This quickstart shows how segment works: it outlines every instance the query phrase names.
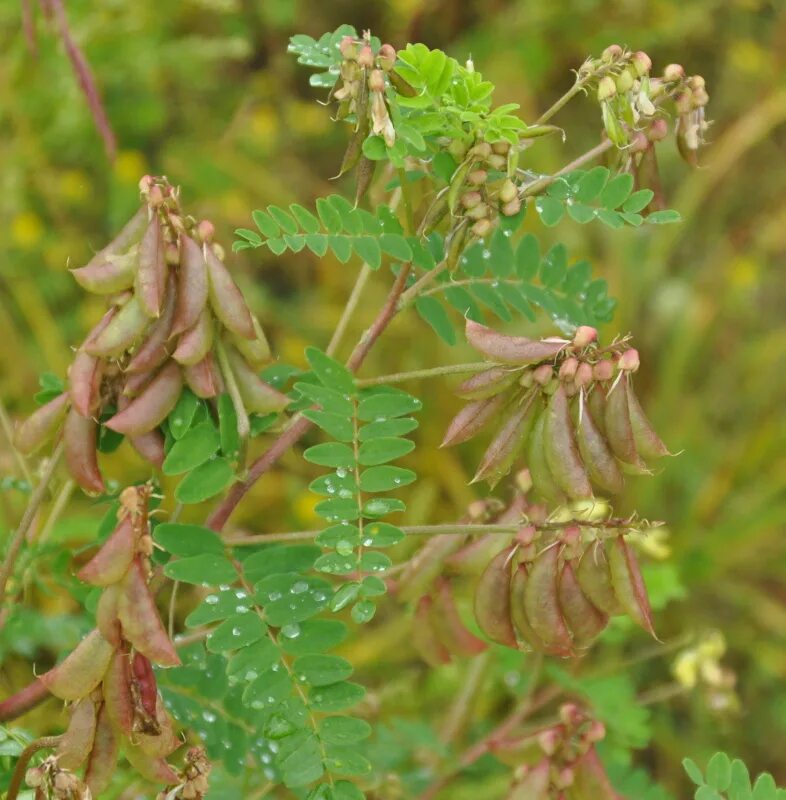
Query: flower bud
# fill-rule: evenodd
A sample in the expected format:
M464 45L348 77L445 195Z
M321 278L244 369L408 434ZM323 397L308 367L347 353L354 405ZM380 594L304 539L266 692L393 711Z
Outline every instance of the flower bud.
M591 326L583 325L578 327L577 327L572 343L573 347L577 349L583 349L593 342L597 341L598 335L597 329Z
M547 364L543 364L534 369L532 373L535 383L544 386L549 383L552 377L553 373L551 365Z
M397 56L396 51L393 46L387 43L382 44L378 53L378 61L381 68L386 72L390 71L394 67Z
M370 69L374 67L374 54L372 48L367 44L360 49L358 54L357 61L360 67Z
M661 141L667 137L668 133L668 122L663 118L658 118L652 122L647 132L647 136L650 141L655 142Z
M683 66L679 64L670 64L665 67L663 75L664 80L669 82L680 81L685 77L685 71Z
M467 513L471 520L478 521L487 518L487 505L485 500L475 500L468 506Z
M384 73L379 69L375 69L370 72L368 83L368 87L371 92L383 92L385 88L385 82Z
M529 524L520 528L515 537L516 542L524 546L528 546L534 543L537 536L537 530L533 525ZM531 487L531 477L528 469L526 469L521 471L517 477L517 485L519 480L519 476L526 474L527 479L530 481L530 489Z
M154 184L154 178L150 175L144 175L140 180L138 185L140 193L147 194Z
M462 141L458 139L453 139L448 146L448 151L453 158L458 162L463 160L467 152L467 145Z
M148 204L149 204L151 208L159 208L165 201L164 192L160 186L154 184L149 189L147 193Z
M532 489L533 483L531 474L529 469L525 468L518 472L515 477L516 488L523 494L527 494Z
M624 53L623 48L617 44L612 44L604 49L601 55L601 59L606 62L611 62L617 59Z
M559 715L560 719L565 726L569 728L573 728L579 725L585 718L584 714L576 703L564 703L559 709ZM577 533L580 537L580 529L576 526L571 526L564 530L563 537L567 535L569 530Z
M583 387L588 385L592 382L593 376L593 369L591 365L586 362L582 362L577 369L574 381L577 387Z
M541 732L538 736L538 743L545 755L552 756L557 750L563 737L561 731L555 727L551 727Z
M650 145L648 138L643 132L637 131L632 138L629 147L629 152L634 153L644 152Z
M622 353L617 364L619 370L624 371L634 372L638 370L640 365L640 359L638 351L631 347Z
M473 59L470 57L466 59L465 65L465 69L466 69L468 73L474 73L475 69L474 67L474 63Z
M486 158L486 163L495 170L502 171L506 170L507 166L507 157L493 153Z
M466 211L466 216L475 220L481 220L489 216L489 208L487 204L483 202L479 202ZM475 194L474 192L469 194Z
M509 202L503 205L501 209L501 213L505 216L514 216L520 212L521 208L521 200L517 197Z
M573 785L575 778L574 770L570 767L565 767L555 776L554 781L556 788L561 789L567 788Z
M516 185L510 179L506 179L501 188L499 194L500 200L504 203L509 203L517 197L518 191Z
M592 743L596 743L604 739L606 734L605 724L598 720L593 720L586 734L586 739Z
M487 219L481 219L474 223L470 231L478 238L484 238L491 232L493 225L491 221Z
M224 249L221 245L217 243L213 243L211 246L212 251L218 259L218 260L223 262L225 258L225 253Z
M617 76L615 80L615 85L618 92L624 93L631 89L634 83L634 77L629 70L626 69Z
M522 374L519 380L519 385L525 388L531 388L534 384L534 380L533 371L529 370L525 370Z
M568 357L562 364L559 371L559 378L564 381L573 379L579 366L579 361L574 357Z
M691 89L695 90L706 89L706 84L705 79L699 75L693 75L688 80L688 84Z
M339 49L343 58L347 60L356 60L359 53L359 44L350 36L344 36L339 45Z
M480 160L488 159L492 154L492 149L490 144L486 142L480 142L471 147L470 153L475 156Z
M482 196L480 192L476 191L470 191L464 193L461 197L460 201L463 207L467 209L472 209L479 205L482 201Z
M471 185L478 186L482 185L486 182L488 175L487 171L482 169L477 169L470 172L467 177L467 180Z
M639 77L643 76L649 72L652 66L652 62L651 59L645 51L637 51L632 56L631 63Z
M702 107L707 105L709 101L709 96L704 88L694 89L692 93L692 98L694 106L698 107Z
M675 106L679 114L689 114L693 109L693 94L690 89L686 89L675 97Z
M602 382L610 380L613 376L614 370L614 363L609 359L605 359L595 364L593 368L593 380Z
M507 155L509 151L510 147L510 143L503 140L492 144L492 149L495 154L502 155Z
M43 784L45 777L45 770L39 766L28 769L25 774L25 783L32 788L37 788Z
M597 97L599 101L603 101L612 97L616 94L617 90L616 84L613 78L609 76L605 76L599 81L597 93Z

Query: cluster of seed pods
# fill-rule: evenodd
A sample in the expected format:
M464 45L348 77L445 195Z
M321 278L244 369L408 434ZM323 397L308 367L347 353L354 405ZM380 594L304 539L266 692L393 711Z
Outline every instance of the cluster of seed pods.
M165 759L182 744L158 690L152 665L175 666L181 662L158 613L148 581L152 541L149 530L148 507L151 490L148 484L123 490L117 526L95 554L77 574L80 579L103 590L96 609L97 628L87 635L65 660L38 678L54 696L70 703L70 722L58 748L58 766L71 772L85 765L83 782L96 797L109 785L121 747L129 763L145 778L160 785L188 787L187 793L172 796L197 799L206 793L208 768L202 769L203 780L196 782L177 773Z
M160 427L187 385L200 398L213 398L227 390L235 402L241 436L241 423L251 411L263 414L282 410L289 400L259 378L256 369L269 361L270 352L263 330L222 260L223 250L213 242L213 225L181 214L177 191L163 178L144 177L140 183L144 204L118 235L85 266L71 271L78 283L89 292L106 297L108 310L79 347L68 370L68 390L41 407L16 430L15 444L21 452L30 453L47 443L62 429L67 464L75 481L88 493L100 494L105 488L97 457L99 424L126 436L134 448L148 461L160 468L165 454L165 438Z
M617 494L623 489L623 473L647 473L647 461L669 454L644 413L633 389L632 375L639 367L639 354L622 340L602 350L597 344L597 330L582 325L571 340L557 338L538 340L505 335L468 319L465 330L470 344L494 364L464 381L456 393L469 402L450 422L441 446L455 445L469 440L494 423L495 434L478 467L474 481L484 479L493 486L510 471L518 456L524 454L536 493L554 505L592 497L596 488L603 494Z
M505 800L618 800L619 796L613 788L596 750L596 744L605 737L605 729L602 723L589 717L575 703L566 703L559 708L559 722L521 735L492 742L489 749L499 760L515 768L515 782Z

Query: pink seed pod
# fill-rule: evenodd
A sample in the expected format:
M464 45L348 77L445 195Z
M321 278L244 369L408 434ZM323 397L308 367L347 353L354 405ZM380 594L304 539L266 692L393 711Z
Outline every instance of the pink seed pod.
M664 68L663 75L663 79L668 82L674 82L682 80L685 76L685 71L683 66L679 64L669 64Z
M482 220L489 216L489 207L485 202L480 202L466 210L465 216L470 219ZM476 194L475 192L470 194Z
M134 737L142 751L147 755L154 758L164 758L180 747L183 743L176 733L174 721L166 709L160 695L155 696L155 709L151 716L153 723L159 732L156 734L137 732Z
M37 677L50 692L61 700L72 701L86 696L101 683L114 650L97 629L93 629L59 665Z
M90 268L106 263L110 256L115 256L123 254L131 247L139 241L148 223L148 211L147 206L143 204L124 226L112 241L93 256L86 266Z
M103 365L97 357L90 355L81 349L76 352L74 360L68 369L69 394L73 406L79 414L86 417L94 414L98 407L100 399L100 388L103 371Z
M123 579L118 600L118 614L124 635L136 649L155 663L165 666L176 666L180 664L180 659L163 625L147 582L141 560L137 557Z
M18 451L26 455L33 453L53 438L67 413L69 396L64 392L37 409L34 413L18 426L14 434L14 445Z
M139 436L157 427L167 416L174 407L182 390L182 376L179 366L173 362L168 362L153 379L138 397L134 398L131 403L121 411L119 411L105 423L108 428L129 436Z
M105 706L110 720L114 729L127 737L131 737L133 732L134 708L131 690L131 678L129 654L119 650L114 653L106 671L102 686Z
M123 384L120 396L118 398L118 410L122 410L127 407L128 403L121 403L120 397L127 399L137 397L151 381L155 373L153 370L148 372L128 375Z
M71 274L80 286L90 293L102 295L110 295L132 287L137 269L137 256L135 252L114 255L106 255L103 260L98 261L94 258L87 266L70 270Z
M505 367L494 367L476 374L463 382L456 390L457 395L465 399L483 399L498 394L514 384L518 376L518 372Z
M180 238L180 247L181 251L180 266L178 271L177 302L174 319L172 323L172 336L182 333L195 325L207 304L208 289L207 266L203 249L190 237L183 234Z
M129 437L128 441L140 456L158 469L161 469L165 458L165 440L160 431L156 429L144 434L134 437Z
M515 537L516 542L523 546L528 546L534 543L538 534L537 530L533 525L527 524L520 528Z
M630 144L628 149L630 153L640 153L645 151L649 148L650 143L646 135L641 131L637 131L631 139Z
M592 378L596 381L604 382L609 380L613 377L615 366L613 362L609 359L604 359L595 364L592 369Z
M98 424L93 418L81 416L73 407L66 415L63 436L66 463L69 471L76 482L87 493L93 495L102 494L106 489L97 462L97 446Z
M468 343L476 350L491 360L522 365L535 363L555 357L568 343L564 340L546 340L538 341L522 337L507 336L472 320L467 319L465 325L465 331Z
M138 689L141 703L144 709L150 716L155 717L156 713L157 699L158 694L155 676L150 661L145 656L140 653L135 653L132 658L131 667L131 673Z
M237 335L250 340L255 338L255 332L250 312L238 287L225 266L216 256L210 248L204 249L207 266L209 283L209 297L212 308L215 314L225 327Z
M450 662L451 658L450 653L437 635L437 623L433 613L433 601L430 596L424 595L418 600L415 610L412 634L413 645L419 656L430 666L437 667Z
M634 372L638 370L640 365L640 359L638 351L633 348L631 348L624 351L621 355L617 364L618 369L627 372Z
M361 47L357 58L357 62L360 67L370 69L374 67L374 62L375 60L372 48L367 43Z
M290 402L288 397L260 379L258 375L250 368L245 360L233 347L227 346L227 357L245 407L249 411L261 414L277 413L283 410Z
M584 593L577 579L573 565L569 560L564 566L559 579L559 601L564 619L572 635L575 645L579 648L587 648L607 626L609 618L598 610L590 601ZM583 718L583 715L571 715L567 711L564 716L561 709L561 717L570 728L575 728Z
M615 792L602 763L594 747L593 747L571 766L574 772L574 780L571 789L577 797L608 798L608 800L621 800L621 796Z
M141 747L133 744L130 740L123 743L123 751L131 766L146 780L159 785L172 786L181 783L180 777L163 758L151 757L144 752Z
M115 772L119 751L119 742L110 722L106 704L103 704L99 710L94 738L93 747L89 756L84 779L93 797L98 798L108 787Z
M585 407L576 424L576 436L580 455L585 465L591 482L603 490L616 495L624 489L624 480L622 472L616 459L610 450L605 438L597 426L590 409Z
M105 588L100 597L96 609L96 623L99 630L106 640L116 649L120 648L122 644L121 628L117 615L118 586L114 584Z
M511 618L511 556L514 548L505 548L492 559L480 577L475 590L474 603L474 612L479 628L490 640L509 647L517 647L517 641Z
M147 338L138 348L125 369L130 373L140 373L154 370L158 367L168 358L170 350L167 343L170 337L173 323L176 297L174 276L170 274L164 308L160 318L150 326Z
M543 364L532 370L533 379L535 383L541 386L545 386L552 380L553 374L553 369L551 365L547 364Z
M140 244L139 253L139 262L135 282L135 292L145 313L150 317L159 317L163 305L167 279L166 246L164 239L161 221L158 214L153 214Z
M469 403L453 418L439 447L447 447L462 443L474 437L493 419L498 415L507 402L507 398L502 393L491 397L477 400Z
M119 582L129 568L134 556L136 548L136 539L133 523L129 515L119 521L116 528L89 562L78 572L77 577L81 580L96 586L107 586Z
M558 373L560 380L566 381L573 380L574 377L579 366L579 362L577 358L573 357L569 357L561 365Z
M223 383L215 364L212 352L206 355L201 361L194 365L183 367L183 376L188 386L198 397L206 399L217 396L223 389Z
M177 362L186 365L193 365L202 360L211 349L213 344L214 324L213 317L205 307L193 327L186 331L180 336L177 346L172 355Z
M527 618L534 631L547 648L556 654L567 656L573 653L572 639L559 605L558 590L558 574L560 555L559 547L553 546L548 548L537 557L530 568L524 595L524 606Z
M472 234L478 239L482 239L489 235L493 229L493 223L488 219L480 219L472 225L471 230Z
M646 588L635 553L627 544L623 536L619 536L612 542L608 553L611 582L615 595L632 620L657 639L654 629L652 615Z
M576 386L579 388L588 386L593 381L593 368L588 362L581 362L578 367L575 374L574 379Z
M69 724L59 743L57 750L58 765L61 769L73 771L79 768L86 760L93 747L97 720L97 708L91 697L84 697L71 707Z

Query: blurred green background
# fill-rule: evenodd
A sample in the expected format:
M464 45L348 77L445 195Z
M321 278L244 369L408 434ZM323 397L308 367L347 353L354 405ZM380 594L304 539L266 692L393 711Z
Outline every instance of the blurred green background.
M707 79L713 123L701 169L689 171L670 144L659 151L668 203L686 218L682 225L619 232L565 222L542 236L566 241L574 257L588 256L621 304L607 335L631 331L643 355L639 389L649 414L678 455L655 479L634 483L623 504L649 518L668 520L672 564L687 594L658 613L662 638L721 629L729 647L721 663L736 674L739 709L717 709L709 691L682 693L652 707L653 743L638 759L675 792L683 785L678 761L688 753L700 760L719 747L746 758L753 772L767 768L786 784L782 743L786 728L786 550L786 227L786 3L761 0L564 0L398 0L318 2L314 0L164 0L145 2L71 0L67 5L71 26L95 73L119 146L116 160L110 164L54 28L38 15L37 55L24 42L19 4L7 0L0 4L0 392L13 416L29 412L40 372L61 372L71 348L99 315L99 305L84 299L66 271L100 247L136 207L138 178L146 172L164 174L181 186L187 208L216 222L219 240L230 246L233 228L249 225L250 211L268 203L310 202L331 191L347 133L332 122L285 46L296 31L316 36L347 21L398 46L417 39L474 64L498 86L496 102L517 102L531 121L572 83L570 70L613 41L649 52L657 70L676 60ZM282 360L302 366L304 344L325 345L354 279L354 269L304 253L277 258L260 249L231 259ZM410 498L410 519L439 522L455 519L476 492L464 484L477 452L436 450L446 416L458 409L448 382L409 387L425 398L417 465L422 478ZM254 531L315 527L306 465L293 456L254 489L235 521ZM363 370L367 376L475 358L462 347L446 348L413 316L396 321ZM578 100L556 119L570 134L564 145L546 140L527 152L528 166L544 171L557 168L598 141L598 106ZM352 656L364 663L392 658L407 630L392 623L357 647ZM81 499L59 538L86 543L98 515ZM670 684L668 659L635 668L640 690ZM17 517L22 499L0 492L0 522L6 531ZM113 473L131 480L144 474L123 447ZM366 297L368 309L384 297L385 280L377 276ZM0 477L14 474L15 467L4 441L0 449ZM358 318L354 333L370 320Z

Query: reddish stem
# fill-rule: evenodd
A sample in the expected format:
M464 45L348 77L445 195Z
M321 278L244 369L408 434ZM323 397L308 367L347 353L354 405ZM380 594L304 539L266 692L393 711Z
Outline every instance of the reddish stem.
M42 702L49 696L49 692L42 682L37 679L26 687L10 697L0 702L0 722L6 722L15 719L34 708Z
M233 485L224 500L211 514L206 522L207 526L216 531L221 530L234 510L248 491L278 460L282 455L299 441L314 424L304 417L298 417L273 443L268 450L251 465L247 476L244 480ZM406 263L401 269L389 293L385 303L372 324L360 339L347 362L347 367L354 372L360 367L377 340L396 314L398 301L405 288L411 265Z

